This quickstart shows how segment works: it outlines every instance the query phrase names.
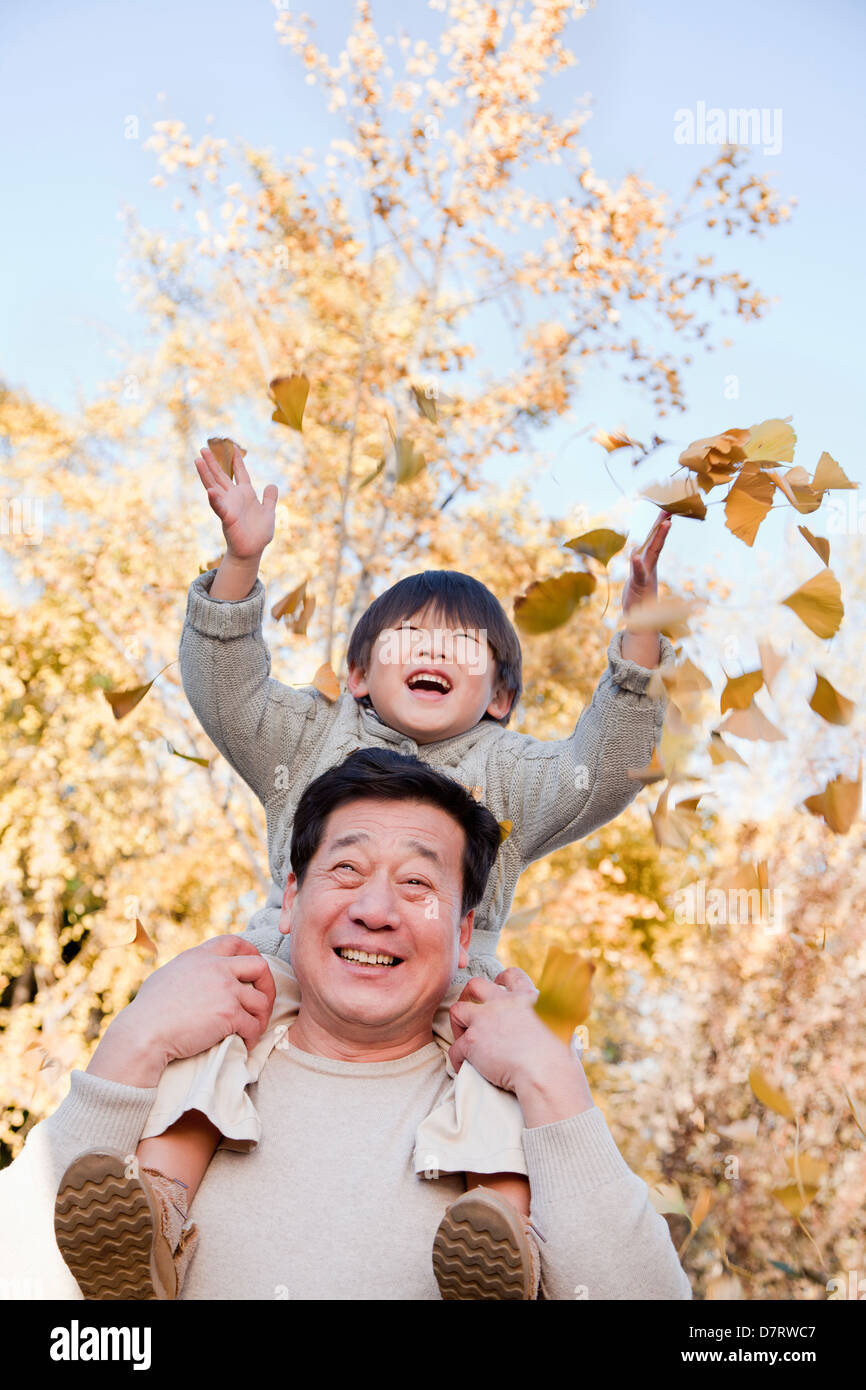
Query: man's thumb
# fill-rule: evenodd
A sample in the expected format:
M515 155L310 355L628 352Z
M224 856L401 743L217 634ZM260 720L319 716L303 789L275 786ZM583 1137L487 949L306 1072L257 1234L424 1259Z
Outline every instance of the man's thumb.
M263 504L268 506L274 511L278 497L278 490L275 485L271 484L265 487L263 495Z

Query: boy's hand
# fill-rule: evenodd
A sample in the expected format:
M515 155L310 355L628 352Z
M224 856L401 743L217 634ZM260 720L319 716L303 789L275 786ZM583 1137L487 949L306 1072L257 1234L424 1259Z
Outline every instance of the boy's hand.
M253 487L239 450L235 444L233 458L234 480L230 479L219 465L210 449L204 446L195 461L196 468L207 493L210 506L221 520L229 558L237 560L257 562L275 534L275 508L279 490L272 484L266 486L260 503Z
M623 597L623 611L627 612L630 608L657 596L657 562L673 519L669 513L663 511L642 546L635 550L631 556L631 572Z

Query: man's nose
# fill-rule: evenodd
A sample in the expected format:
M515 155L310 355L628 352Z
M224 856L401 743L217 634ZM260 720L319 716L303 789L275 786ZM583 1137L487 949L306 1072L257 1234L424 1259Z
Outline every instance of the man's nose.
M383 877L373 876L365 884L355 897L349 911L350 919L358 925L363 925L372 930L395 928L400 924L399 900L389 880Z

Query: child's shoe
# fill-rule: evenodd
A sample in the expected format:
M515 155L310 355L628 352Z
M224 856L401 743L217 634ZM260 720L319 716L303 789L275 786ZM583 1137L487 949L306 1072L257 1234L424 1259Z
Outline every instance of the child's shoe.
M533 1228L511 1203L492 1190L479 1185L465 1193L448 1207L434 1238L433 1266L443 1300L534 1300L539 1294L540 1258Z
M168 1300L177 1298L189 1263L199 1242L197 1227L187 1219L188 1207L184 1185L153 1169L140 1168L135 1160L116 1151L90 1151L80 1154L66 1170L60 1183L55 1204L54 1227L58 1248L86 1300Z

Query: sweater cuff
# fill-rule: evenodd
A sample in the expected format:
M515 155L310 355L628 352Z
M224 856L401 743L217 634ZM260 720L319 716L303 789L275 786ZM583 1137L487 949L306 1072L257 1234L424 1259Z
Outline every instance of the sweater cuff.
M609 669L614 683L636 694L646 694L652 671L622 656L622 642L625 632L621 630L614 634L608 648ZM657 669L661 667L667 668L675 663L675 650L670 639L659 633L660 657Z
M553 1124L523 1129L523 1141L533 1201L548 1203L584 1195L608 1182L634 1176L617 1147L601 1110L594 1106L588 1110Z
M258 577L251 592L246 598L238 600L212 599L209 592L217 572L214 568L198 576L191 585L188 594L186 621L194 629L205 636L227 639L254 634L261 626L265 601L265 587Z
M96 1076L77 1069L71 1072L70 1091L46 1123L60 1127L67 1135L80 1137L82 1149L106 1147L127 1154L134 1154L157 1093L157 1088L138 1088Z

